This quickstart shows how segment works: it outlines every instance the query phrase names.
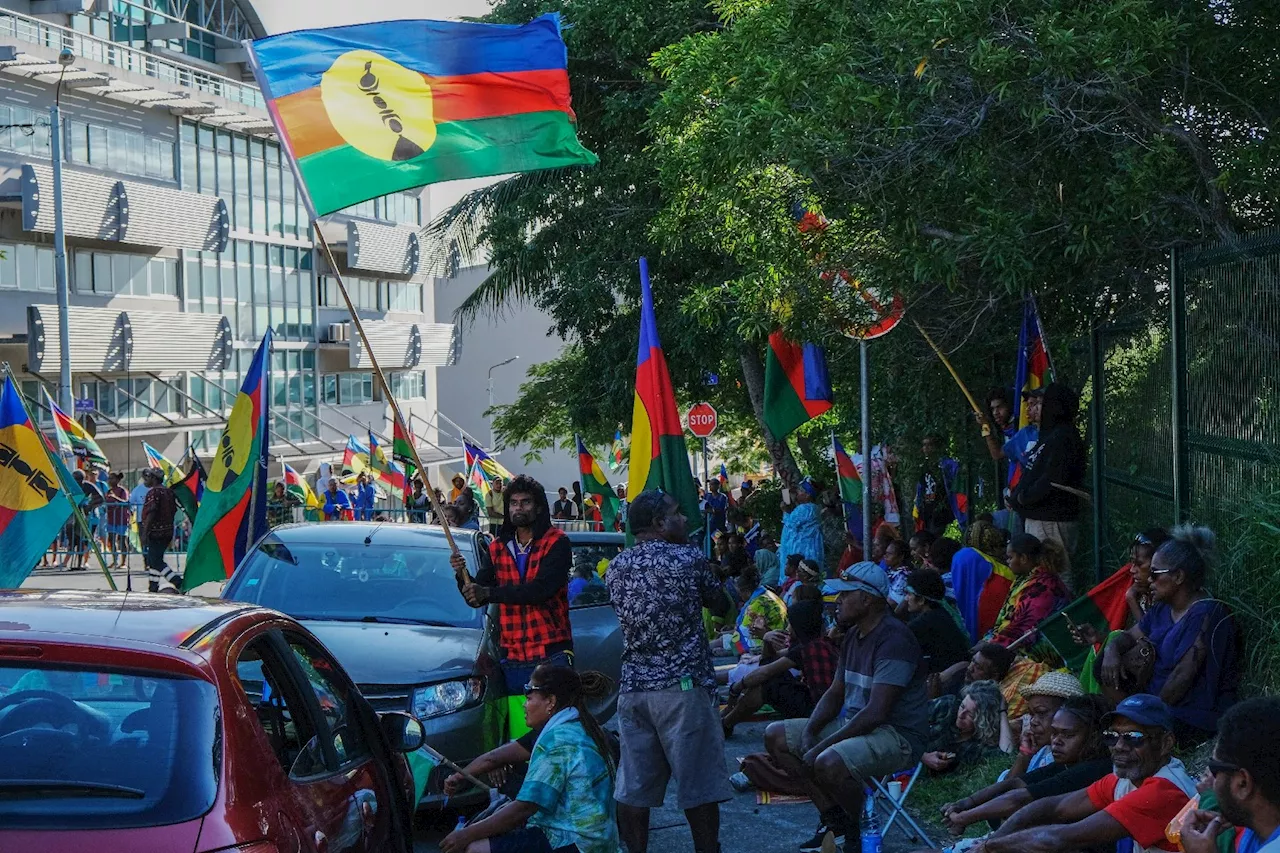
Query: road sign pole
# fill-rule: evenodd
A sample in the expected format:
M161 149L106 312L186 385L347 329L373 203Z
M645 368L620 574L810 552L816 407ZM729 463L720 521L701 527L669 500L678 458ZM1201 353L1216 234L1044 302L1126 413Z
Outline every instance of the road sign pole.
M870 488L875 479L872 475L871 448L870 401L870 377L868 343L865 339L860 342L860 386L861 438L864 472L867 478L864 483L864 497L862 504L863 538L864 560L869 558L870 550L872 515L870 495ZM888 507L885 512L888 516Z
M712 557L712 540L709 521L710 513L709 505L705 499L703 504L704 524L705 547L708 558ZM702 441L703 473L704 471L703 484L703 488L707 488L706 484L710 482L708 448L708 438L704 437Z

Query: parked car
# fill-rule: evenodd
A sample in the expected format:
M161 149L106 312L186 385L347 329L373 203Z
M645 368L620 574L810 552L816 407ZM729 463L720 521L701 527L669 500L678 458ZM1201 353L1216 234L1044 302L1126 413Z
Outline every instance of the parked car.
M306 629L281 613L245 604L171 595L23 590L0 592L0 850L178 853L297 851L359 853L412 849L412 781L404 754L421 746L422 725L404 712L377 716L331 653Z
M496 608L472 609L459 594L443 529L434 526L355 522L282 525L260 540L234 573L222 593L224 598L255 603L288 613L310 629L331 648L377 711L408 711L424 724L428 745L461 764L503 743L508 733L505 685L500 673ZM620 671L621 635L607 596L593 604L571 608L577 667L602 671L616 682ZM442 783L450 771L425 760L413 761L423 793L418 804L429 807L444 804ZM489 562L487 533L454 528L453 536L473 575ZM591 710L608 720L616 708L616 693Z

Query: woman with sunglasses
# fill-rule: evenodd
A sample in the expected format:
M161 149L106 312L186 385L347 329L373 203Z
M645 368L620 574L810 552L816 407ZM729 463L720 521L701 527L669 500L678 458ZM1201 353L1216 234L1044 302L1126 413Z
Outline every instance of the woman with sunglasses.
M616 766L609 739L585 705L588 698L601 698L608 692L607 680L596 672L579 673L571 668L543 664L534 670L524 689L526 722L538 732L525 779L517 798L498 809L492 816L452 832L439 843L443 853L617 853L619 847L613 791Z
M1229 608L1204 589L1207 573L1215 555L1215 536L1209 528L1186 525L1174 529L1170 539L1153 552L1150 572L1153 603L1135 626L1111 640L1104 649L1099 674L1104 693L1114 702L1138 691L1156 694L1170 707L1180 741L1202 741L1215 731L1220 715L1236 702L1239 676L1239 652L1237 628Z

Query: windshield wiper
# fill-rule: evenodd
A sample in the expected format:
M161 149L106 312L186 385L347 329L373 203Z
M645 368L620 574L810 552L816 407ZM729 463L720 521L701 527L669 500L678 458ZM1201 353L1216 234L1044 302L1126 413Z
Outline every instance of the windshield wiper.
M0 798L36 794L48 794L64 796L103 797L131 799L142 799L146 795L144 790L120 785L82 781L56 780L0 780Z
M384 616L376 615L368 615L361 618L359 621L370 623L403 624L411 624L435 627L456 627L450 623L434 620L417 619L405 617Z

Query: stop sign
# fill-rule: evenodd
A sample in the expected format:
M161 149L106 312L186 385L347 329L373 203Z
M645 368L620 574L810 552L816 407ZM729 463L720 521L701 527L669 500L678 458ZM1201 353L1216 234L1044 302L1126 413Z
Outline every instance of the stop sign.
M696 437L707 438L715 431L717 424L717 412L709 403L697 403L689 411L687 417L687 427Z

